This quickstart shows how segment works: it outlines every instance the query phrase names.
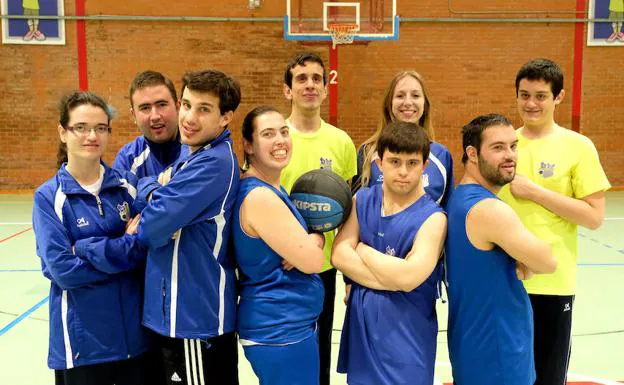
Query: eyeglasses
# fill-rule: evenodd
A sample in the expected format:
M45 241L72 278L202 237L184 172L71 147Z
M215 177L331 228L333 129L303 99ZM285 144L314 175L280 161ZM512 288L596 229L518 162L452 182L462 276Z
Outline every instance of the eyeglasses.
M107 125L103 124L99 124L91 127L85 124L77 124L73 126L67 126L66 129L80 135L88 135L93 130L97 135L102 135L111 131L111 127Z

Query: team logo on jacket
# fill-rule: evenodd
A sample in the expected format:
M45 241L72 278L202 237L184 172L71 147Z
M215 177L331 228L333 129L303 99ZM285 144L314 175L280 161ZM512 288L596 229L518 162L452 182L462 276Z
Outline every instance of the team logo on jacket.
M320 157L320 169L328 170L332 171L332 159L328 159L326 158Z
M119 212L120 219L125 222L128 222L130 218L130 213L129 204L125 201L121 204L117 204L117 208Z
M386 251L385 253L386 255L395 256L395 249L389 246L386 247Z
M377 182L382 183L384 179L383 174L380 174L378 178L377 177Z
M550 163L542 162L540 163L539 175L540 175L545 178L552 177L554 174L555 169L555 165Z
M79 228L84 227L89 225L89 224L88 220L84 217L82 217L77 219L77 227Z

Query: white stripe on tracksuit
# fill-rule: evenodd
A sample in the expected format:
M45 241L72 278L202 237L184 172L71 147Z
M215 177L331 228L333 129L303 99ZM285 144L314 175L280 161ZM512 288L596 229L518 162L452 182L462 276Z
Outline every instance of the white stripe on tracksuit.
M172 260L171 281L171 285L170 292L171 290L170 311L170 337L175 339L177 316L177 307L178 285L178 257L180 240L182 236L182 229L180 229L174 243L174 246Z
M440 204L442 199L445 195L447 188L447 172L446 168L442 163L435 155L431 154L429 154L429 159L438 168L443 178L444 183L444 187L442 193L436 202L438 204Z
M131 172L136 175L138 167L142 166L145 162L149 156L150 152L150 150L149 145L145 150L134 159L130 171Z
M197 339L184 339L184 346L186 370L187 385L205 385L205 382L203 368L203 361L201 345L201 340Z
M70 341L69 337L68 320L68 294L67 290L62 290L62 296L61 307L62 317L63 333L65 349L66 359L66 368L71 370L74 366L73 361L73 355Z

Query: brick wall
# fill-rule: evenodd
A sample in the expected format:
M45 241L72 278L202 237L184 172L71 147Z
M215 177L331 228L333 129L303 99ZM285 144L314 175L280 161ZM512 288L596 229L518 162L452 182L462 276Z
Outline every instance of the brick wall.
M478 114L500 111L519 123L515 107L514 77L519 66L531 58L540 56L552 58L562 65L567 76L565 85L568 95L556 114L558 123L571 127L571 91L573 63L574 28L573 24L445 23L402 23L399 41L339 47L339 126L347 131L358 145L372 133L376 124L385 87L394 74L400 70L415 69L425 76L432 95L434 123L438 140L450 148L456 160L456 173L461 174L459 128ZM89 88L103 96L117 109L117 117L113 122L114 133L104 160L111 162L119 147L138 134L129 113L128 83L138 71L153 68L171 77L179 88L183 71L212 67L228 72L241 82L243 99L231 128L240 154L239 128L245 113L259 103L273 104L286 114L290 108L281 94L284 65L292 55L301 50L317 51L328 63L330 49L324 45L307 46L283 40L282 23L232 23L125 21L90 21L86 23ZM0 75L2 102L0 106L0 191L32 189L53 175L57 143L56 124L58 117L55 105L63 94L78 88L76 33L75 22L66 21L66 46L0 45ZM622 96L624 49L608 47L584 47L581 130L596 143L604 166L613 185L624 185L624 140L615 130L624 115ZM175 3L143 0L129 1L110 0L105 2L90 0L86 2L86 14L145 15L179 16L282 17L285 13L285 2L264 0L261 9L249 11L246 0L203 2L183 0ZM453 0L454 10L496 10L507 9L531 11L540 6L559 11L574 10L575 0L552 0L546 3L529 3L517 0L502 2L494 0ZM446 2L437 0L399 0L398 14L403 17L451 17ZM66 15L75 14L75 1L65 1ZM498 16L514 17L543 16L535 14ZM322 115L327 118L329 105L325 103Z

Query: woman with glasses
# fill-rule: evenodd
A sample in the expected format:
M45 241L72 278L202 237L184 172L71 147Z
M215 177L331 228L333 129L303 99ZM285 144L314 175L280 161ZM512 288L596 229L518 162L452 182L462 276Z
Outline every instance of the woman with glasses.
M55 176L38 188L34 195L33 225L36 239L37 255L42 259L42 273L51 281L49 307L50 315L50 332L48 366L55 370L56 385L132 385L145 383L140 356L148 349L147 338L141 326L142 278L145 253L137 243L135 234L138 221L133 205L136 193L134 175L109 168L101 159L109 140L111 114L105 101L91 92L75 92L61 99L58 131L61 143L59 150L59 169Z

